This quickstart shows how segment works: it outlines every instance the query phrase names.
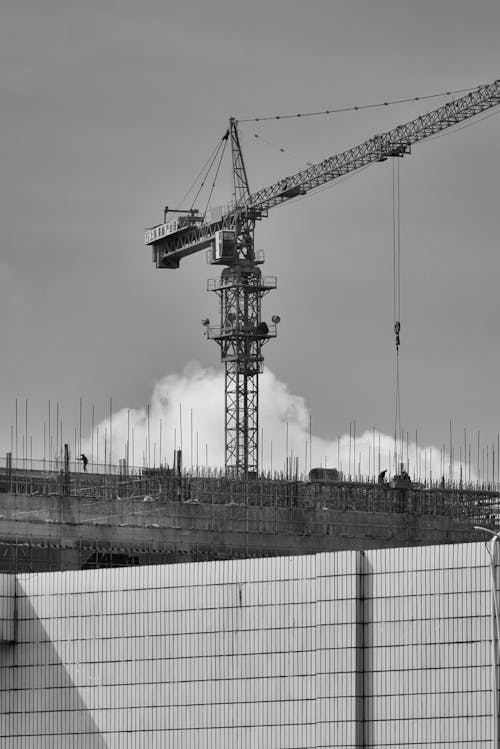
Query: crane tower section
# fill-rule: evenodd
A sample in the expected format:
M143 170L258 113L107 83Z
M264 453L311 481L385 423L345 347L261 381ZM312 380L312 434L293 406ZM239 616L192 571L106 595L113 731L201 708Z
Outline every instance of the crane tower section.
M255 262L242 260L225 268L219 279L209 281L208 289L216 293L219 299L220 318L218 325L210 325L205 320L207 337L217 342L221 351L221 359L225 366L225 448L226 470L228 474L237 477L255 477L259 469L259 377L263 364L262 347L267 341L276 336L276 316L271 324L261 320L261 300L268 292L276 287L276 277L264 276Z

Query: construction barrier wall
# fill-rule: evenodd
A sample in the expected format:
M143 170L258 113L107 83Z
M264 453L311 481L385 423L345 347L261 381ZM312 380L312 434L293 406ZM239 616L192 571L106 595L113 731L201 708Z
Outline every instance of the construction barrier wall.
M0 745L15 749L293 749L320 747L470 747L486 749L492 740L490 559L484 543L474 543L369 551L348 551L298 556L15 575L15 644L0 644Z

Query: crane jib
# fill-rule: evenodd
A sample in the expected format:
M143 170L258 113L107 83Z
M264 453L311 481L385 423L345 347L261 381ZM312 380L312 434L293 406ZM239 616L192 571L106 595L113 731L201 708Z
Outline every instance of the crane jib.
M308 192L325 184L373 163L380 162L392 157L401 157L411 152L411 146L453 126L484 112L500 103L500 80L496 80L440 107L382 134L376 135L363 143L333 156L243 198L237 207L233 204L220 211L216 220L204 222L201 216L190 214L146 230L145 243L153 248L153 260L158 267L177 267L180 260L184 257L207 248L213 242L216 232L225 229L231 229L241 215L254 221L265 217L269 209Z

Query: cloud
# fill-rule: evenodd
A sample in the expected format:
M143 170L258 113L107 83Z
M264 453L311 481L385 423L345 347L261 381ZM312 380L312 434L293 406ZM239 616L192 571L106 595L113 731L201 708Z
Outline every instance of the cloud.
M193 361L179 374L168 374L155 385L148 406L140 409L122 409L100 423L82 444L82 449L98 463L116 463L128 456L129 465L173 465L174 449L182 449L184 468L208 466L220 469L224 464L224 375L222 371L202 367ZM394 438L371 429L357 434L353 422L350 434L332 434L327 440L315 434L305 399L294 393L267 368L260 379L260 435L259 461L263 471L286 472L288 455L288 471L304 475L313 466L335 467L351 478L377 475L379 470L388 469L388 475L395 472ZM435 478L450 475L450 460L444 449L430 446L419 446L408 440L398 451L397 463L404 462L413 479ZM451 471L453 478L460 479L460 462L452 460Z

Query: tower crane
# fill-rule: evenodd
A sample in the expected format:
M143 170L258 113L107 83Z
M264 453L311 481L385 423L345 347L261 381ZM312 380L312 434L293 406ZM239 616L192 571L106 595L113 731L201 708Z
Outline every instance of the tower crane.
M193 210L167 222L167 208L162 223L146 230L144 242L152 248L152 258L157 268L176 269L184 257L207 249L210 264L224 266L219 279L208 281L208 290L215 292L219 299L220 318L217 325L211 325L208 319L202 321L207 337L218 343L225 368L225 462L227 475L247 478L257 475L259 450L258 408L259 378L263 366L262 345L275 336L279 317L274 316L269 324L261 320L261 302L263 297L276 286L276 278L263 275L260 268L264 257L254 249L254 233L256 222L266 217L270 209L370 164L410 154L413 145L500 104L500 79L488 85L482 85L467 94L382 134L375 135L366 141L252 193L250 189L240 142L237 119L231 117L224 139L230 140L232 160L233 192L232 200L228 205L213 209L204 216Z

